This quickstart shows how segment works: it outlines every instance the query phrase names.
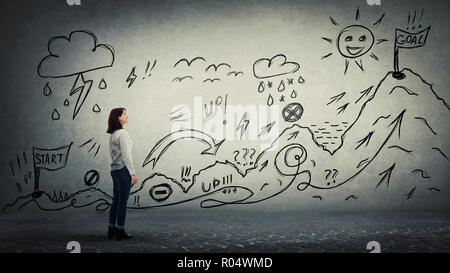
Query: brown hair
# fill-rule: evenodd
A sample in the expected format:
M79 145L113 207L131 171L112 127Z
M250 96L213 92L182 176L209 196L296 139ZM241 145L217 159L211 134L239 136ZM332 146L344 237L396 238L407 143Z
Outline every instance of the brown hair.
M110 134L119 129L123 129L123 128L118 118L119 118L126 109L122 107L118 108L115 108L111 110L109 115L108 122L108 128L106 132Z

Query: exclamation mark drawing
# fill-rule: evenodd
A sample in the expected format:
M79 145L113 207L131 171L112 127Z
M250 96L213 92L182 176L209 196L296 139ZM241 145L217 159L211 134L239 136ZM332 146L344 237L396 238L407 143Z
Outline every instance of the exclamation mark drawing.
M141 79L144 79L152 75L151 74L151 73L155 66L157 62L157 60L155 59L150 69L151 62L149 61L148 60L147 66L145 71L145 75L146 75L148 76L145 76ZM149 71L150 73L147 75L147 74Z

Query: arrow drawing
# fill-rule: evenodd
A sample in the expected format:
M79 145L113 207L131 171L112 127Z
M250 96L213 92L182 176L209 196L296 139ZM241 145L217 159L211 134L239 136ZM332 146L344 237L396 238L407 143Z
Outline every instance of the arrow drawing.
M379 182L376 187L376 190L385 180L386 182L386 188L390 187L389 186L391 175L393 170L395 166L395 162L391 167L379 174L380 176L383 175L383 176Z
M405 195L407 199L408 200L413 197L413 195L415 191L416 187L414 187L411 191L406 194Z
M337 102L343 98L345 96L346 92L343 92L339 94L330 98L330 101L326 104L328 105L332 103Z
M215 141L212 137L205 133L201 131L193 129L182 129L166 136L159 141L153 148L144 161L142 167L153 161L153 169L161 157L171 145L177 141L185 139L192 139L197 140L209 146L209 147L201 152L201 154L216 155L218 148L224 143L225 139L217 143Z
M362 145L366 142L365 147L367 147L374 132L375 131L371 131L367 136L357 142L358 143L360 144L354 149L356 150Z
M339 116L339 114L344 112L349 104L350 103L347 103L343 105L342 106L337 108L336 110L338 110L337 116L338 114Z
M370 86L370 87L360 92L362 94L355 103L356 104L364 97L368 96L370 93L373 87L374 86Z
M298 136L299 132L300 131L296 131L292 133L291 133L289 138L286 140L291 140L292 138L296 138Z

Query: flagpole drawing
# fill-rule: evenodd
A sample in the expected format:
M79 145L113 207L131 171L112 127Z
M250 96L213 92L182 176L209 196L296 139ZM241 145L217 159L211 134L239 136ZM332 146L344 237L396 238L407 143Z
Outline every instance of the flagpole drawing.
M424 46L428 36L429 30L432 28L429 25L427 28L417 32L413 33L396 28L395 32L394 55L394 68L393 77L399 80L404 79L405 75L401 72L399 68L398 54L400 48L404 48L408 49L421 47Z
M35 179L34 191L32 195L33 198L38 198L44 193L41 191L39 191L39 184L40 170L45 169L51 171L55 171L61 169L65 167L67 162L70 149L73 142L68 145L52 149L45 149L33 147L33 160Z

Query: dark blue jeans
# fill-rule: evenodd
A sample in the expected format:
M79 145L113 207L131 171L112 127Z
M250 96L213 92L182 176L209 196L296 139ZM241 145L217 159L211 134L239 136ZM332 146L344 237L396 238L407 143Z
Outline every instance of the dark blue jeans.
M126 167L118 170L111 171L111 175L113 180L113 201L110 209L109 224L115 224L117 219L117 225L123 227L125 224L126 211L130 190L132 185L131 181L131 177Z

